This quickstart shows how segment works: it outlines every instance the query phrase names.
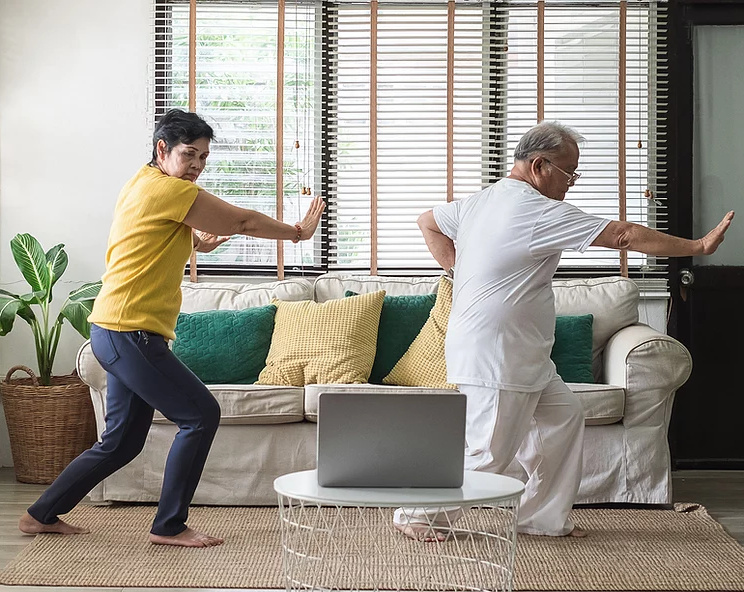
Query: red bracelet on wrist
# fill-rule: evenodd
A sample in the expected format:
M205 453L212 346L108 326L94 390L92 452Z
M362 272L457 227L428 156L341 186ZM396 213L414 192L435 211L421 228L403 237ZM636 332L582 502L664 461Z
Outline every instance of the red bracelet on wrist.
M302 228L300 224L296 222L294 226L297 231L297 235L296 236L291 242L293 243L297 243L301 240Z

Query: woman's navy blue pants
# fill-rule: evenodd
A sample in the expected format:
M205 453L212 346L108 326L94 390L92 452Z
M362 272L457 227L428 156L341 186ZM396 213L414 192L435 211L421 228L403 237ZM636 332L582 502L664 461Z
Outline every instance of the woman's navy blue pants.
M144 447L155 408L180 428L167 457L160 500L151 532L158 535L174 536L185 530L189 506L202 473L220 418L220 409L216 400L206 387L170 350L163 336L143 331L117 332L91 325L91 342L93 353L107 372L107 394L106 427L101 440L74 460L28 510L30 515L44 524L52 524L78 504L98 483L134 459Z

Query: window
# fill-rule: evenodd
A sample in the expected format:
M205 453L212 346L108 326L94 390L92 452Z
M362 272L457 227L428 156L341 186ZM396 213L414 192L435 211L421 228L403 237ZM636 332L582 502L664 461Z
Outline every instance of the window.
M438 204L466 197L508 173L517 140L540 119L558 120L586 136L579 168L583 176L566 198L588 212L665 229L666 142L663 130L666 98L665 3L660 0L629 2L611 0L531 1L350 1L292 0L240 1L198 0L196 16L196 110L214 124L217 139L201 184L227 200L275 216L279 205L287 222L299 219L310 198L300 192L306 186L328 198L327 216L313 244L286 245L278 263L276 242L246 238L234 239L212 255L199 255L199 270L277 270L315 272L334 270L388 274L432 273L438 269L416 227L418 214ZM171 106L188 106L189 2L156 0L153 117ZM565 253L558 273L573 275L626 273L664 289L666 268L664 259L591 248L586 254ZM277 200L277 163L281 164L281 200ZM277 126L281 127L283 148L277 153ZM282 89L275 83L283 75Z
M206 168L198 185L238 206L254 209L272 217L277 217L277 167L282 166L282 218L290 223L302 218L317 186L315 175L318 150L316 111L318 90L316 68L316 12L314 4L294 3L284 15L283 57L284 81L280 98L277 87L279 44L278 27L279 17L278 2L198 2L196 14L195 110L211 124L216 134ZM155 7L155 31L153 121L171 107L189 108L189 38L190 2L157 0ZM277 242L247 237L235 237L211 253L198 255L199 271L234 272L243 268L274 274L277 268ZM318 267L321 260L322 233L317 234L315 241L283 245L284 266L287 270ZM278 103L281 99L283 113L281 162L277 157Z

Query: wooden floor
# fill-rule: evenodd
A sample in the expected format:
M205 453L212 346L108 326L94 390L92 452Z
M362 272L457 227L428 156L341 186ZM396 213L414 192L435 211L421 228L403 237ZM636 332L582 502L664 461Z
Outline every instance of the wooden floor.
M740 544L744 545L744 471L679 471L673 473L674 493L674 500L680 502L695 502L705 506L711 516L717 520Z
M744 471L682 471L674 473L674 501L699 503L705 506L713 517L720 522L731 535L744 545ZM32 537L23 536L17 529L18 518L43 490L43 486L16 483L12 469L0 469L0 570L30 542ZM98 590L121 591L121 588L81 588L0 586L6 592L59 592L63 590L72 590L94 592ZM178 589L156 588L151 592L165 592ZM139 592L150 592L143 588L127 588ZM196 589L182 589L191 592Z

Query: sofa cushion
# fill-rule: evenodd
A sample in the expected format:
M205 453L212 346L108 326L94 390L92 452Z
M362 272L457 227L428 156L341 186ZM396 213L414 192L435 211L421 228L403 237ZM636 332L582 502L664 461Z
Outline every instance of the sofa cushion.
M274 331L266 365L259 375L259 384L301 386L314 383L367 383L374 362L379 322L385 291L371 293L319 303L311 301L301 302L274 302L277 306Z
M621 387L603 384L567 383L568 387L577 395L583 406L585 417L585 426L607 425L619 422L623 419L625 406L625 390Z
M586 384L568 383L569 388L577 395L581 402L585 413L585 424L589 426L596 425L606 425L616 423L622 420L624 410L625 392L622 387L600 384ZM368 384L353 385L331 384L315 384L305 386L305 417L308 421L317 422L318 396L324 392L343 392L380 393L386 394L418 392L428 394L452 393L452 389L445 389L421 387L410 387Z
M454 391L450 389L445 389L421 387L410 387L367 384L346 385L344 384L313 384L305 386L305 417L308 421L317 422L318 408L318 398L321 393L331 392L338 393L346 393L350 392L357 393L402 394L409 394L413 393L424 394L450 394Z
M609 338L619 330L638 321L639 290L635 282L627 278L619 277L605 277L588 279L556 280L552 283L555 300L556 315L576 315L591 314L593 318L593 344L592 353L594 378L598 382L602 382L602 353Z
M417 294L431 294L437 292L440 276L413 277L354 276L335 273L320 275L316 280L313 287L313 297L316 302L323 302L333 299L343 298L346 290L361 294L383 290L390 296Z
M375 359L369 380L373 384L381 384L384 377L388 375L398 361L406 352L425 324L436 301L436 294L385 296L383 302L379 325ZM347 289L345 296L353 296L358 294Z
M550 356L556 367L557 372L565 382L586 383L591 383L595 382L592 370L592 346L593 340L592 326L593 316L589 315L563 316L556 316L555 340Z
M445 357L445 340L449 317L452 305L452 282L447 277L442 277L438 288L436 301L425 324L406 352L396 364L392 370L383 380L383 384L406 386L421 386L435 388L457 388L447 382L447 373Z
M176 329L176 338L172 346L173 353L206 384L250 384L257 381L260 371L264 368L272 337L276 305L267 305L240 310L215 310L179 314Z
M216 397L221 409L221 424L225 425L232 424L248 425L261 424L282 424L300 422L304 417L304 393L302 388L290 387L253 385L208 385L209 390ZM153 423L171 423L160 412L156 411L154 416Z
M287 280L266 282L257 284L220 283L204 282L195 283L185 282L181 285L182 295L181 312L192 312L208 310L224 309L237 310L271 304L272 298L284 301L312 300L312 284L309 280L302 278L292 278Z

